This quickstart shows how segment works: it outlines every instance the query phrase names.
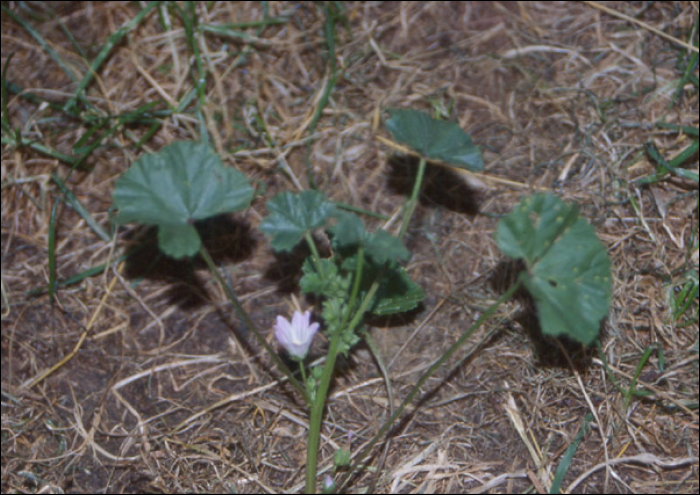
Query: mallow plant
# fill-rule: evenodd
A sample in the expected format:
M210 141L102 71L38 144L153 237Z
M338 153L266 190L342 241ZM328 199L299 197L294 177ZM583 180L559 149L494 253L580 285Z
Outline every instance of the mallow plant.
M217 214L247 209L253 197L253 188L241 173L222 164L218 156L204 143L176 142L156 153L142 156L116 183L114 194L118 223L137 222L158 227L158 243L163 253L176 258L201 256L226 293L239 316L299 392L310 410L306 471L306 492L317 491L317 459L323 414L338 354L347 355L362 338L369 338L364 329L366 318L372 315L388 315L415 309L425 297L422 288L410 278L402 264L410 260L410 253L402 242L420 193L424 172L431 161L475 171L484 169L480 150L457 124L433 119L427 113L411 110L391 110L385 126L395 140L413 149L420 158L413 189L405 206L398 236L384 230L368 231L361 217L337 206L320 191L281 192L267 202L268 215L260 225L275 251L290 251L303 241L311 252L301 267L300 289L320 305L320 321L312 322L310 310L295 312L290 319L281 314L270 328L283 349L299 367L301 382L266 341L262 331L244 311L230 286L224 283L196 230L196 222ZM362 451L352 456L344 448L335 455L336 468L345 467L343 481L325 475L322 485L324 491L343 490L350 476L357 471L375 444L383 437L428 379L464 344L471 334L523 285L534 300L543 333L556 337L562 336L588 346L597 339L601 322L608 310L612 291L609 256L590 225L579 215L577 206L565 203L551 194L524 197L497 225L495 240L502 251L524 267L514 284L461 335L418 380L405 399ZM307 364L310 345L319 331L329 339L326 359ZM316 242L324 234L330 240L330 254L322 258Z

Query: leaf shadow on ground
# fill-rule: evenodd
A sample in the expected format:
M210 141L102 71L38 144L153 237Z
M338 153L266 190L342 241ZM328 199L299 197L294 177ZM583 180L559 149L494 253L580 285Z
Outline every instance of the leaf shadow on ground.
M428 162L425 172L421 192L419 199L421 204L425 206L429 205L442 207L457 213L473 216L478 213L480 200L478 191L472 187L457 173L443 166ZM416 174L418 169L419 159L415 157L395 155L389 158L388 163L389 167L388 188L392 193L404 195L409 198L413 190Z
M135 240L135 244L129 251L124 273L126 278L131 280L144 279L169 282L170 286L166 293L167 300L181 308L190 310L199 308L208 303L205 280L196 273L207 267L199 255L192 258L174 259L162 253L158 246L156 227L145 227L146 233L141 229L135 229L124 237L126 241ZM257 242L248 223L228 214L222 214L195 223L204 247L208 250L214 261L218 266L239 263L250 258L255 249Z
M571 359L578 372L584 372L590 364L594 351L593 347L585 348L580 344L563 336L557 338L545 335L540 327L536 305L534 300L525 287L521 286L514 295L512 300L517 302L521 309L512 318L522 329L533 347L535 360L534 365L538 367L551 368L570 370L570 366L562 349L563 348ZM505 292L511 285L517 281L519 273L525 269L525 263L521 260L502 260L496 266L490 281L493 288L498 294ZM604 324L601 322L601 341L603 336Z
M391 328L400 327L405 327L414 325L421 315L425 311L426 307L424 302L420 302L415 308L404 312L385 315L380 315L368 314L365 320L368 325L375 327Z
M277 294L286 295L299 292L299 281L302 275L302 267L305 260L312 254L306 242L301 241L290 251L285 251L273 252L274 261L270 263L264 273L264 278L277 286ZM319 256L323 259L331 256L330 246L328 240L323 234L315 233L312 236L319 252ZM312 295L304 295L310 301L316 301Z

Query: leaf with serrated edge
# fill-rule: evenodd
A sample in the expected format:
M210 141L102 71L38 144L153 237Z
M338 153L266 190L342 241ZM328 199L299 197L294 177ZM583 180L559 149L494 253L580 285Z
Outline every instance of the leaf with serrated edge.
M289 251L297 244L305 233L323 226L326 222L336 211L334 205L326 200L325 196L320 191L307 190L297 194L289 192L284 192L277 195L266 204L270 213L261 224L260 230L271 237L271 246L278 251Z
M333 237L333 248L340 251L356 249L361 246L365 249L365 254L379 265L392 261L407 260L411 254L398 238L385 231L381 230L374 233L367 232L362 221L357 215L347 212L337 212L338 223L329 229Z

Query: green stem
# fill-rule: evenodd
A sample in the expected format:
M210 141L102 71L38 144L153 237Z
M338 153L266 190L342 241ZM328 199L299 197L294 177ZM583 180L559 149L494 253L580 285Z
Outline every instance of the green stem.
M251 330L259 342L265 349L275 363L279 368L287 377L294 387L301 393L308 404L309 398L305 387L300 384L289 369L263 337L261 333L255 324L249 317L243 308L238 299L230 287L222 278L206 248L202 245L200 250L200 254L233 305L239 317L243 322L247 328Z
M344 319L343 323L345 322L351 313L358 295L362 276L364 261L364 249L362 245L358 246L357 259L357 263L355 277L349 301L346 315L344 315ZM351 329L353 328L351 325Z
M303 364L303 360L299 360L299 365L302 378L302 382L305 386L307 382L307 380L304 363Z
M311 410L309 425L309 431L307 447L306 478L306 493L315 493L318 451L321 425L325 403L337 356L340 340L345 332L351 332L359 322L379 286L378 281L373 284L351 322L346 327L346 322L350 315L356 299L362 274L364 256L362 246L358 250L358 260L353 287L347 310L344 315L342 321L331 338L331 342L321 378Z
M510 299L520 286L521 282L517 281L514 285L486 310L480 318L424 373L395 412L381 428L375 436L357 457L344 478L338 485L338 492L341 492L345 484L382 436L387 433L395 421L414 398L426 381L449 359L484 322L494 314L501 304Z
M312 259L317 271L319 274L322 280L325 280L325 275L322 268L322 264L320 262L320 257L316 245L310 232L306 231L304 237L312 253Z
M426 158L420 157L419 166L414 185L413 191L406 210L404 216L399 235L399 239L403 239L408 227L408 225L415 209L420 191L426 166Z
M332 375L342 333L341 331L337 331L331 338L331 342L323 372L310 413L309 430L307 448L306 475L306 494L314 494L316 490L316 480L318 449L319 445L321 423L323 414L326 397Z

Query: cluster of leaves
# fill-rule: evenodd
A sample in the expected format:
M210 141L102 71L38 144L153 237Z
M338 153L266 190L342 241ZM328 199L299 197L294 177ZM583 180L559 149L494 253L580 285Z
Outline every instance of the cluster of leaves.
M271 199L267 204L270 214L262 223L260 229L271 237L271 244L276 251L290 251L303 237L313 244L311 233L315 230L329 225L332 220L336 222L326 230L330 236L333 254L329 259L320 259L314 254L303 263L300 285L302 292L323 298L322 315L326 325L324 331L330 336L341 331L340 352L346 353L358 342L357 329L363 324L360 317L352 328L349 324L358 311L368 311L373 314L384 315L407 311L415 308L424 297L422 289L410 279L398 262L408 260L409 252L399 239L385 231L367 232L361 219L353 213L337 209L321 192L309 190L298 193L283 192ZM378 287L370 297L371 286L376 283Z
M271 246L278 251L290 251L304 237L314 253L303 265L302 292L322 298L326 334L331 336L341 331L340 351L346 354L357 342L365 314L384 315L408 311L416 307L425 295L399 264L409 258L409 252L398 238L384 231L368 232L359 216L339 209L320 192L311 190L298 193L282 192L267 202L269 213L260 229L271 237ZM588 346L599 334L599 323L608 311L612 289L609 258L591 226L579 217L576 205L569 205L549 194L527 197L498 225L496 239L501 250L510 257L524 260L526 268L519 277L537 304L542 331L553 336L564 335ZM253 196L253 189L243 174L222 164L217 154L205 143L175 142L157 153L143 155L116 183L113 200L119 211L116 220L120 223L135 221L158 227L159 246L167 255L177 258L196 255L202 244L194 222L214 215L247 208ZM426 159L438 159L464 168L478 169L483 166L479 150L456 124L434 120L423 113L410 110L392 110L387 125L394 138L415 148ZM311 233L326 227L334 254L328 259L319 259Z
M511 258L522 259L527 268L518 276L535 301L542 331L549 335L566 337L586 345L591 344L599 334L600 322L608 310L612 293L612 283L609 258L604 247L589 224L578 216L578 206L564 203L553 195L537 195L525 198L497 225L496 240L500 249ZM457 124L433 119L423 111L394 109L385 125L395 139L413 148L423 159L440 161L452 166L477 171L484 168L480 150Z
M303 292L323 298L323 315L328 333L343 332L340 351L346 353L359 339L355 330L346 325L360 308L377 315L385 315L414 309L424 296L423 291L408 276L399 263L409 258L409 252L398 239L385 231L367 232L361 219L355 214L339 210L318 191L305 191L298 194L283 191L268 202L269 214L260 229L271 236L271 246L278 251L290 251L304 237L313 242L310 235L317 229L327 227L335 254L329 260L311 256L303 265L303 276L300 283ZM116 218L117 223L137 222L158 227L159 246L164 253L175 258L190 257L201 251L201 239L195 227L196 222L218 214L240 210L248 206L253 196L253 189L244 175L232 168L224 167L216 153L206 143L190 142L175 142L156 153L143 155L117 181L113 195L115 206L120 210ZM362 304L375 281L379 284L370 300ZM358 276L354 297L351 289ZM333 219L336 225L328 227Z

